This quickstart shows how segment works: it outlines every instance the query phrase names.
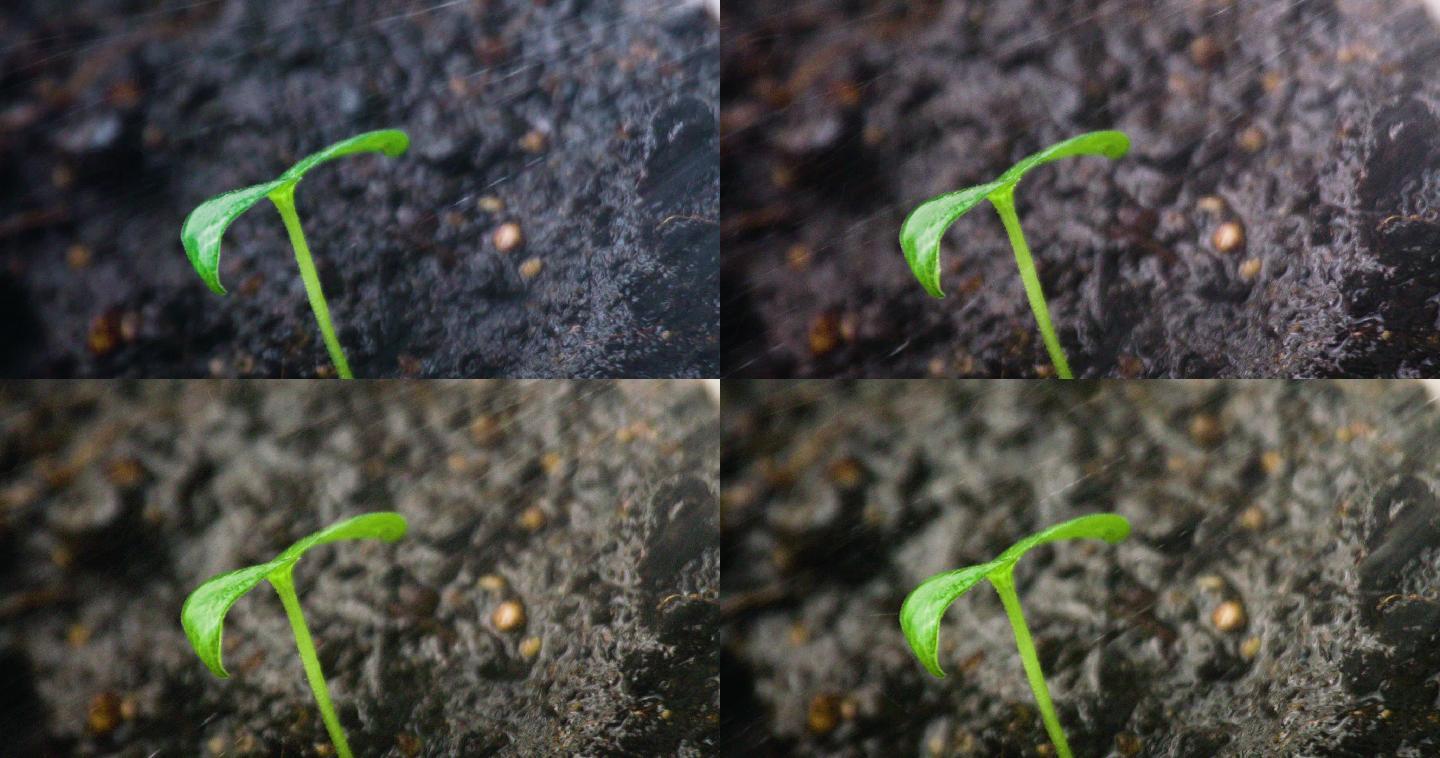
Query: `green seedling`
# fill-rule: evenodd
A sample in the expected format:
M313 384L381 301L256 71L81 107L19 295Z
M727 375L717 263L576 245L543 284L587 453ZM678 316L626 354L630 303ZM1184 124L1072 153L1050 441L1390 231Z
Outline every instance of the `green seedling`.
M928 293L941 299L939 256L941 238L951 225L982 200L989 200L1002 220L1015 256L1025 291L1048 353L1058 376L1063 379L1073 378L1067 359L1052 325L1047 305L1030 250L1024 238L1016 210L1014 189L1026 173L1036 167L1063 158L1082 155L1100 155L1113 159L1123 156L1130 148L1129 138L1119 131L1100 131L1081 135L1059 143L1021 160L994 181L937 196L922 203L904 221L900 234L900 244L911 270Z
M1096 514L1078 518L1053 526L1020 540L992 561L938 574L925 580L906 597L900 613L900 625L910 647L923 666L936 677L945 677L938 660L939 630L943 614L952 603L982 579L988 580L995 588L1010 621L1021 660L1048 734L1061 758L1071 758L1072 754L1056 715L1030 633L1022 613L1013 577L1014 564L1027 552L1040 545L1060 540L1085 538L1098 539L1114 544L1124 540L1130 532L1129 521L1116 514Z
M406 520L395 512L378 512L358 516L332 525L298 541L272 560L213 577L194 590L183 604L181 619L186 636L200 658L214 675L223 679L229 676L221 661L224 618L233 604L263 580L269 581L281 599L292 629L303 668L320 710L323 722L340 758L351 758L352 754L333 706L310 633L302 614L292 576L294 565L308 551L317 546L343 540L372 539L394 542L406 534Z
M295 206L295 188L308 172L320 164L339 157L364 152L380 152L393 157L404 153L410 143L407 133L397 130L382 130L361 134L337 143L300 161L273 181L227 192L203 202L189 214L182 225L181 238L189 260L203 281L217 294L227 294L219 279L219 262L222 237L229 225L263 198L268 198L276 207L287 230L311 307L320 328L327 350L339 376L348 380L353 376L332 324L328 307Z

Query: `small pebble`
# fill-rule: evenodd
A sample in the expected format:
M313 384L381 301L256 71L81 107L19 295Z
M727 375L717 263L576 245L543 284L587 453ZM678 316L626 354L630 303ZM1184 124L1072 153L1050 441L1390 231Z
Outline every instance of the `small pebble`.
M1261 648L1261 639L1257 636L1253 636L1246 639L1242 644L1239 651L1242 658L1247 661L1252 660L1257 656Z
M537 532L545 526L547 522L546 516L543 510L537 505L532 505L524 510L517 519L517 524L523 529L528 532Z
M1218 196L1212 195L1201 197L1197 202L1197 208L1201 211L1210 214L1218 215L1224 212L1227 206L1224 200Z
M487 195L479 198L477 205L480 210L491 213L498 213L504 210L505 205L502 199L497 196L491 195Z
M476 445L487 446L497 441L500 429L500 423L492 416L480 416L473 420L469 427L470 436Z
M532 279L539 275L543 266L542 262L539 258L533 257L523 262L519 268L519 272L522 277L526 279Z
M1212 613L1211 620L1213 625L1222 632L1230 632L1238 630L1244 627L1246 623L1246 615L1243 607L1238 601L1229 600L1219 604Z
M395 742L397 750L403 755L410 758L420 753L422 746L422 741L416 736L406 733L396 735Z
M501 576L494 574L487 574L479 578L477 584L483 589L489 592L499 593L505 590L507 586L507 582Z
M1114 742L1116 750L1122 755L1127 757L1139 754L1143 746L1141 739L1137 736L1128 732L1121 732L1116 734Z
M839 722L838 705L838 699L832 695L823 694L813 697L809 705L807 719L807 726L810 732L819 735L823 735L833 731Z
M838 344L839 339L838 330L839 325L837 317L830 313L820 314L812 323L809 332L809 347L813 356L820 357L832 351Z
M1222 55L1222 48L1211 35L1203 35L1193 40L1189 47L1189 52L1193 62L1201 68L1212 68L1218 64Z
M786 255L787 263L790 269L794 271L803 271L808 268L812 258L812 252L808 246L797 242L788 249Z
M1238 137L1237 142L1240 148L1246 152L1251 153L1257 153L1266 146L1266 138L1264 132L1258 128L1252 126L1242 131Z
M1257 277L1261 270L1262 266L1261 261L1257 258L1250 258L1243 262L1239 267L1238 272L1241 278L1247 281L1252 280Z
M523 605L518 600L508 600L497 606L491 617L492 624L501 632L508 632L516 630L523 626L526 619Z
M121 720L121 700L118 695L111 692L103 692L93 697L89 705L87 713L87 728L94 735L103 736L108 734L118 727Z
M518 223L512 222L506 222L497 227L492 236L492 240L497 250L503 253L516 249L523 243L523 233Z
M851 489L857 486L862 482L863 470L857 460L853 458L847 457L835 461L831 464L829 472L831 480L842 489Z
M90 265L92 258L91 250L87 246L80 244L76 244L71 246L67 251L66 257L67 263L72 269L82 269L86 268Z
M526 153L536 154L544 151L548 144L548 140L545 134L537 130L531 130L521 138L519 145Z
M1239 522L1243 528L1253 532L1259 532L1264 528L1266 520L1263 510L1258 506L1250 506L1243 511L1239 518Z
M1267 475L1273 475L1281 470L1284 464L1284 460L1278 451L1267 451L1261 455L1260 461L1261 467Z
M1228 221L1218 225L1211 237L1212 246L1221 253L1230 253L1240 248L1245 242L1244 228L1238 223L1233 221Z
M1189 430L1191 438L1198 444L1205 447L1212 447L1218 444L1223 438L1224 434L1223 429L1219 421L1214 415L1201 413L1192 418Z
M539 637L529 637L522 641L518 649L521 657L528 661L534 659L540 651L543 643Z

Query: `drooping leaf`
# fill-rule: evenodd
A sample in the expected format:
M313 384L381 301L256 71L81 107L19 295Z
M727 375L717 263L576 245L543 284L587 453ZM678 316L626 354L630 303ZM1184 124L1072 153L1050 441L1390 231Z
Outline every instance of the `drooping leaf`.
M940 240L951 225L998 187L998 183L989 183L944 194L926 201L912 211L901 226L900 243L910 269L928 293L937 298L944 298L940 285Z
M397 130L379 130L358 135L334 144L301 160L273 181L227 192L203 202L189 214L182 225L181 240L191 264L213 292L224 295L226 291L219 279L219 262L223 235L231 223L263 198L287 187L294 187L312 168L335 158L362 152L377 152L394 157L408 149L409 139L405 132Z
M919 661L934 676L943 678L944 674L939 665L938 652L940 623L947 608L981 580L1003 573L1008 573L1023 554L1037 546L1060 540L1090 538L1104 540L1113 544L1124 540L1130 532L1129 522L1123 517L1115 514L1092 514L1058 524L1021 539L992 561L938 574L925 580L909 594L902 605L900 623L906 640Z
M1080 135L1063 141L1020 160L1002 175L998 181L1000 185L1015 186L1030 169L1064 158L1085 155L1101 156L1112 159L1117 159L1128 153L1130 141L1127 135L1118 131L1098 131Z
M206 581L191 593L182 607L181 620L187 638L197 654L214 675L220 678L229 678L222 660L223 627L225 616L236 601L252 589L261 581L281 572L288 572L309 549L341 540L374 539L393 542L404 536L407 526L403 517L393 512L379 512L359 516L331 525L298 541L270 561L219 575Z
M937 678L943 678L944 674L938 662L938 651L940 623L946 609L957 599L985 577L994 564L985 563L938 574L924 581L909 594L902 605L900 620L902 630L911 648L924 667Z
M914 275L928 293L937 298L944 298L940 285L940 242L948 228L981 201L999 192L1012 190L1025 174L1033 168L1063 158L1084 155L1099 155L1114 159L1122 156L1129 150L1130 140L1124 133L1116 131L1099 131L1080 135L1056 144L1023 159L1015 164L995 181L936 196L920 204L905 219L900 232L900 243L906 259Z

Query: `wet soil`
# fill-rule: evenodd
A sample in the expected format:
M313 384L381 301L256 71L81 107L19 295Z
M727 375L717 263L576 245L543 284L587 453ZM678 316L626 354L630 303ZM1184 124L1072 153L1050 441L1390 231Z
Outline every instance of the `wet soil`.
M718 25L698 4L665 0L501 2L227 0L220 2L35 0L0 8L0 315L8 326L0 342L0 376L311 376L331 370L277 212L264 202L233 224L226 236L220 276L232 293L222 299L205 289L178 243L181 222L195 205L219 192L268 180L308 153L370 128L404 128L413 140L404 158L352 157L327 165L307 178L298 193L299 210L349 362L359 376L715 376L718 371ZM519 224L523 245L501 251L493 235L503 223Z
M727 383L722 462L722 614L723 740L730 755L1052 755L997 596L982 584L950 607L940 633L945 680L929 676L905 647L896 615L906 593L931 574L990 559L1023 535L1068 518L1109 509L1130 519L1134 533L1119 546L1077 541L1031 551L1016 568L1019 593L1063 724L1077 756L1429 756L1440 748L1440 481L1434 465L1440 417L1417 385L1086 383L1057 389L1028 383Z
M1084 131L1115 128L1129 133L1135 148L1123 160L1074 159L1032 173L1018 190L1020 213L1063 345L1077 374L1092 376L1404 376L1440 374L1440 282L1435 264L1440 232L1440 34L1417 0L1304 0L1255 4L1225 0L1048 0L920 2L857 0L853 2L733 3L726 6L722 83L724 372L737 376L1033 376L1049 370L1002 226L989 206L978 207L953 227L942 246L943 301L926 296L904 263L896 238L904 215L929 196L990 180L1026 154Z
M263 561L317 527L363 512L394 509L408 518L411 532L395 545L351 541L313 550L296 568L299 594L343 724L357 756L714 755L718 732L718 434L715 403L693 383L372 383L351 385L194 383L0 385L0 724L6 756L332 756L277 596L263 585L239 601L226 618L227 681L212 677L189 647L179 625L180 606L189 590L216 573ZM507 601L521 604L520 624L495 615Z

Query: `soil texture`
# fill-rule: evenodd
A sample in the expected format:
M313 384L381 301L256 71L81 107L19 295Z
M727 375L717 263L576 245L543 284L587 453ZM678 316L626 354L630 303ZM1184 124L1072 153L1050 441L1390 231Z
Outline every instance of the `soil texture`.
M295 568L299 596L342 722L357 756L714 755L718 747L718 430L714 402L694 383L368 383L349 385L197 382L3 385L0 393L0 725L6 756L332 756L279 599L262 583L228 614L224 639L229 680L212 676L189 646L178 623L181 604L191 590L212 575L263 561L320 527L363 512L394 510L408 518L410 532L398 543L344 542L311 550Z
M1440 416L1418 385L1402 383L1084 383L1059 387L1025 383L739 383L727 385L722 462L722 739L729 755L1052 756L1000 602L989 585L980 584L949 608L940 631L943 680L926 674L904 642L896 616L906 593L932 574L988 560L1025 535L1075 516L1112 510L1130 519L1134 532L1124 543L1066 542L1030 551L1016 567L1017 586L1062 723L1077 756L1334 756L1430 756L1440 751L1440 482L1435 465Z
M348 361L358 376L564 377L715 376L718 371L718 24L699 4L677 0L444 2L437 0L214 0L33 0L0 8L0 315L9 326L0 341L0 376L313 376L331 372L279 214L263 201L229 228L220 265L227 297L211 294L190 266L178 239L183 218L200 202L224 191L268 181L306 154L366 130L400 127L413 139L403 157L352 156L317 169L298 188L299 211Z
M985 203L957 222L942 244L942 301L927 296L906 266L896 238L905 215L929 196L992 180L1020 158L1063 139L1100 128L1125 130L1134 147L1121 161L1078 157L1032 172L1018 188L1019 210L1059 336L1077 376L1220 377L1410 376L1440 373L1440 60L1440 34L1419 0L1304 0L1258 3L1209 0L820 1L785 5L751 2L727 4L722 59L723 370L733 376L1035 376L1050 370L1002 225Z

